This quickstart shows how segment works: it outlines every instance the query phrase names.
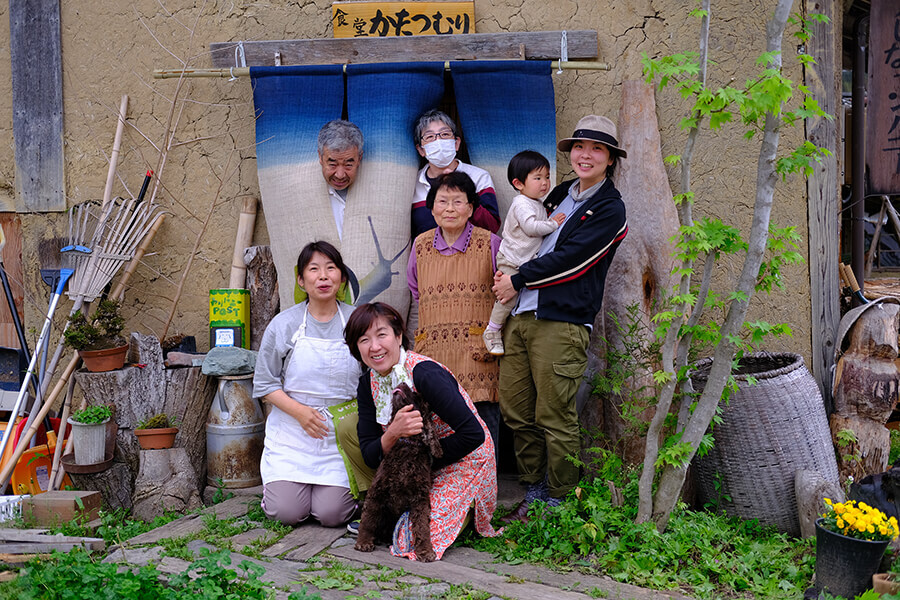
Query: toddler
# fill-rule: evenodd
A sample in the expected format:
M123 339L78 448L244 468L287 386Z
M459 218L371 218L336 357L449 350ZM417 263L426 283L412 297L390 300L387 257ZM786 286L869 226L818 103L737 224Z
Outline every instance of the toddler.
M507 213L503 229L502 240L496 258L498 269L505 274L516 274L521 264L535 257L544 236L556 230L565 220L565 214L558 214L552 218L547 218L547 211L541 201L551 187L549 161L537 151L525 150L515 155L508 165L508 178L511 184L519 193L513 200ZM489 323L483 334L484 342L489 353L496 356L504 355L501 329L515 304L514 298L505 304L496 302L491 313Z

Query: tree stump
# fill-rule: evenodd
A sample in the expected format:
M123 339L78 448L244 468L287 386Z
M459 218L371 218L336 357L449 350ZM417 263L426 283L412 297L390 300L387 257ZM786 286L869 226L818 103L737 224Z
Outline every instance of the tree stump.
M847 342L844 354L837 359L833 392L835 412L829 418L832 440L835 445L840 473L843 478L852 476L858 481L863 475L882 472L887 468L890 442L889 430L884 426L897 404L900 387L900 367L898 363L898 327L900 323L900 303L886 300L862 306L851 311L842 319L840 330L849 333L849 337L842 336L837 342L840 349ZM852 432L856 439L853 443L843 432Z
M629 232L619 247L608 272L602 309L595 321L588 357L588 386L595 374L605 369L606 343L622 351L624 344L623 334L609 314L613 314L624 328L630 321L629 306L637 306L634 316L641 322L640 343L644 349L652 340L650 319L656 304L670 287L674 246L670 240L677 232L679 223L667 174L662 158L654 92L652 87L640 81L623 82L622 105L618 119L619 140L628 153L628 158L617 162L614 180L627 207ZM580 417L587 430L600 430L621 450L629 462L643 461L644 439L640 434L630 429L621 415L623 401L640 394L637 389L652 384L651 372L633 377L621 394L603 398L592 395L587 400ZM647 422L652 418L652 409L646 409L638 418Z
M132 512L135 517L148 522L167 512L185 512L200 507L202 502L198 487L199 481L185 448L173 448L158 450L140 450L140 467L136 478Z
M205 481L206 465L206 436L205 427L210 405L216 389L216 380L201 374L199 367L164 368L160 344L157 338L132 332L127 366L120 370L103 373L91 373L81 370L74 375L82 389L87 405L114 405L118 430L113 468L96 474L82 474L72 478L81 488L102 491L109 507L132 508L131 499L139 466L140 448L133 431L141 420L163 411L176 419L179 429L176 446L183 448L199 481ZM107 499L107 486L115 486L117 491ZM128 496L127 506L123 499Z
M279 311L280 305L279 290L276 271L270 247L266 246L251 246L244 251L244 261L247 266L247 288L250 292L250 349L258 350L265 329L269 322Z

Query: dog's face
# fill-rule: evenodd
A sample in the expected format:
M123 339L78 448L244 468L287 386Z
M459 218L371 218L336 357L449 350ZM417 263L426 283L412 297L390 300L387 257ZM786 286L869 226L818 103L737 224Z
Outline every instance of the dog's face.
M403 406L412 405L422 415L423 421L423 431L421 435L424 442L430 449L432 456L438 458L442 456L442 448L435 432L432 420L432 413L429 406L422 396L418 392L414 391L405 383L400 383L394 390L392 396L392 418Z

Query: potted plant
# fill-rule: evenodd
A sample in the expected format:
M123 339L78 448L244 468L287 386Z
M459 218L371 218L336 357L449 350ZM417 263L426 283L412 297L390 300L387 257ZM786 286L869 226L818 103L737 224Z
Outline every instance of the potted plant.
M883 512L862 502L850 501L834 504L830 499L824 498L827 510L816 522L816 588L836 596L851 598L861 594L871 586L873 576L877 571L883 554L890 540L897 539L899 531L896 517L887 518Z
M68 327L64 333L65 344L77 350L87 369L92 372L101 372L115 370L124 366L129 343L121 336L124 325L124 319L119 313L120 303L110 300L101 300L91 321L79 310L70 316Z
M167 414L163 413L153 415L139 422L134 432L142 449L165 449L173 447L175 437L178 431L174 418L170 418Z
M872 587L874 591L882 595L887 594L895 595L900 594L900 558L894 559L886 573L877 573L873 576Z
M91 465L103 462L105 458L106 436L106 425L113 414L109 406L97 405L88 407L73 414L67 421L72 427L72 432L76 465Z

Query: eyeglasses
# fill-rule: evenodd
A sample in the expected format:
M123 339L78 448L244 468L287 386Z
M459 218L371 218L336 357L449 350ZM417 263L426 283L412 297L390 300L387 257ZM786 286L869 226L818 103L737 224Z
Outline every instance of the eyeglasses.
M451 201L444 199L435 199L434 205L436 208L445 209L449 206L452 205L454 209L459 210L465 207L468 203L468 201L459 199Z
M451 129L446 129L437 133L429 132L422 135L421 139L421 143L424 144L432 142L439 138L445 140L455 138L453 133Z

